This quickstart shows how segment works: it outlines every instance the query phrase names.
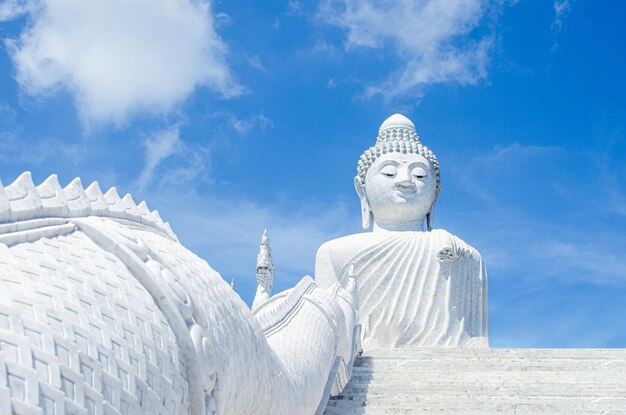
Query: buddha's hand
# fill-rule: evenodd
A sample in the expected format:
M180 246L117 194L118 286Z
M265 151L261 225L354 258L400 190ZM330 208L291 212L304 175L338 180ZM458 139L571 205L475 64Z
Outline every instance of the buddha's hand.
M356 273L356 265L353 261L350 265L348 273L348 277L349 279L354 278L356 278L357 274Z
M357 275L356 270L356 266L354 262L353 261L350 265L348 272L348 281L346 286L345 287L348 292L350 292L354 297L356 294L356 279Z

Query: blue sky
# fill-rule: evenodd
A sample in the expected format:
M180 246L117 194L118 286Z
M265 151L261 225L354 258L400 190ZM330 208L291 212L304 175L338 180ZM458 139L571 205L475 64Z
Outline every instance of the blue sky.
M6 186L25 170L31 170L37 183L56 172L63 184L79 175L85 184L97 179L104 190L112 185L159 210L185 245L207 260L227 280L235 278L240 296L250 304L253 296L255 259L263 228L268 227L277 269L275 292L293 286L304 274L312 274L316 249L325 240L360 231L359 204L352 185L359 154L373 143L381 121L398 111L412 118L424 143L436 153L441 163L443 189L436 208L435 225L453 232L482 252L489 271L490 343L498 347L626 347L626 104L625 3L575 0L539 1L422 0L374 1L337 0L295 1L112 0L89 3L81 0L0 0L0 178Z

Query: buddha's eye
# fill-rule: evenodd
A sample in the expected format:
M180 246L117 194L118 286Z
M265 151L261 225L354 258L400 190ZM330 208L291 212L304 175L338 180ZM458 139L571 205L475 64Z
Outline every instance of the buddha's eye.
M427 172L422 168L421 167L417 167L412 170L412 175L417 178L420 179L422 179L428 176Z
M384 167L380 170L380 173L388 177L395 177L397 173L397 169L393 166L389 165Z

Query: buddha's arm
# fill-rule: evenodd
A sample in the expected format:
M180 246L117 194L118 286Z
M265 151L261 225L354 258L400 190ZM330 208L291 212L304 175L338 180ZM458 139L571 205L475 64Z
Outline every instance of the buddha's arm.
M486 268L481 256L480 263L480 269L482 289L482 325L483 329L482 336L488 339L488 280ZM488 343L484 345L488 348Z
M331 256L329 244L328 241L319 248L316 256L315 271L315 282L321 287L327 287L339 281Z

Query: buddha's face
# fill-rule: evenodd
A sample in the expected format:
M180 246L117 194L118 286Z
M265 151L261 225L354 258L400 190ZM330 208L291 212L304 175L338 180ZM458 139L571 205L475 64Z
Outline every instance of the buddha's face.
M421 229L425 217L431 208L436 197L436 178L435 173L429 161L424 157L418 154L405 154L393 152L383 155L376 159L368 170L365 179L364 191L376 224L382 228L390 230L408 230Z

